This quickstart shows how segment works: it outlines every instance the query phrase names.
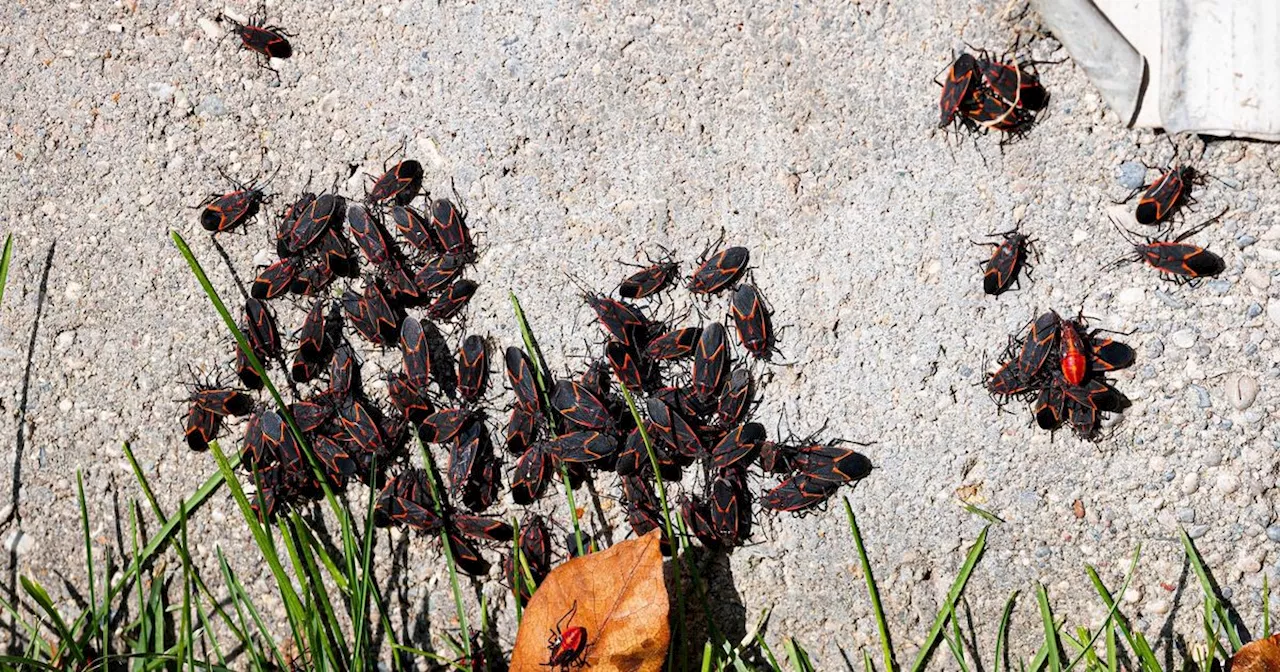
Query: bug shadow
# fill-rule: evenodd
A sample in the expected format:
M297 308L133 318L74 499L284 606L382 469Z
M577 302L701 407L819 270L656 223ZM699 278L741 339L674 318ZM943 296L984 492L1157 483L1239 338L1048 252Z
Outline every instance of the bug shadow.
M712 626L726 642L738 643L745 637L747 630L746 608L735 582L728 554L721 551L709 551L699 546L689 548L689 560L697 569L699 580L697 584L688 576L681 577L686 588L685 621L683 625L690 645L688 649L695 658L685 661L691 669L697 669L701 658L696 655L710 639ZM680 564L671 562L667 568L669 583L677 578L669 573ZM706 595L697 595L698 588L704 591Z
M6 518L0 522L0 527L12 522L21 523L21 515L18 508L25 451L29 435L27 416L30 403L30 386L39 329L48 293L48 281L56 250L56 242L50 244L45 256L37 293L36 305L19 392L10 493L9 511ZM8 553L8 570L3 589L6 595L16 596L17 576L17 544L11 544ZM12 628L7 648L12 652L21 653L22 639L16 628Z

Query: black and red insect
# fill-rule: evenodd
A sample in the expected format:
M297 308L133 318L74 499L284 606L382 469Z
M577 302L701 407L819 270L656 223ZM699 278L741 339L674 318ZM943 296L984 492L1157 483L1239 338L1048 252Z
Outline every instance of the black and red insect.
M588 645L588 633L585 627L572 625L562 630L562 626L567 622L571 624L576 611L576 601L571 609L559 619L548 640L548 647L550 654L548 661L542 665L553 668L559 668L559 672L567 672L573 667L583 667L587 665L586 652Z
M731 313L741 342L744 348L755 357L767 360L774 345L775 336L769 311L756 288L750 284L743 283L737 287L732 296Z
M426 312L429 317L438 320L447 320L456 316L471 299L478 287L478 283L467 278L463 278L453 282L448 288L427 307Z
M489 372L487 344L483 338L476 334L472 334L463 340L458 353L458 391L464 400L473 402L480 398L486 390Z
M736 546L750 534L750 508L746 493L745 482L740 468L720 469L720 471L710 483L710 496L707 502L711 525L717 536L727 546Z
M290 257L281 259L264 268L255 279L251 287L251 296L256 299L265 300L272 299L285 293L291 288L301 269L299 259Z
M430 349L421 322L414 317L407 317L401 322L400 338L399 342L403 358L403 367L405 375L411 384L418 387L426 387L430 381L431 370Z
M627 346L636 346L645 335L649 324L647 319L638 309L623 302L597 294L585 293L584 298L589 307L594 311L601 326L612 340Z
M227 388L200 387L195 390L190 398L191 405L218 416L246 416L253 410L254 404L252 397L239 390Z
M420 424L435 412L434 404L424 388L414 384L406 377L393 372L387 375L387 393L390 401L411 423Z
M517 346L509 346L505 353L505 362L508 379L516 396L517 403L535 415L541 412L541 404L533 373L532 364L527 354Z
M623 280L618 289L618 295L625 299L640 299L649 297L665 289L674 279L679 267L678 263L671 261L659 261L640 270Z
M1155 181L1137 188L1120 203L1126 202L1141 192L1135 212L1135 218L1138 223L1146 225L1155 225L1161 223L1186 202L1194 202L1190 195L1189 187L1201 178L1193 167L1175 165L1161 172Z
M650 359L660 361L682 358L694 354L703 330L699 327L687 327L668 332L653 338L645 348L645 355Z
M511 489L514 502L521 505L528 505L542 496L553 475L552 459L544 444L533 443L517 461L511 480Z
M829 484L810 478L807 474L799 473L784 480L777 486L765 493L760 499L761 505L766 508L779 511L798 513L814 508L825 502L833 490Z
M755 456L759 448L767 437L763 425L753 422L740 425L727 433L711 450L711 455L714 466L721 469L729 467Z
M475 250L469 228L465 221L465 217L452 202L446 199L438 199L432 203L432 220L437 236L446 255L469 261L474 258Z
M277 249L281 256L289 256L300 253L318 243L331 227L335 229L340 225L344 212L345 198L334 194L323 194L318 197L305 193L302 198L290 208L277 239ZM290 220L289 215L295 213L294 219Z
M963 102L968 99L980 76L976 59L968 53L962 53L950 65L947 70L946 82L934 81L942 87L939 101L940 115L939 128L946 127L954 122Z
M203 407L192 404L188 411L184 432L185 438L190 449L202 452L209 449L209 443L214 440L221 424L219 416Z
M391 258L390 245L380 225L372 216L368 208L362 204L353 204L348 208L346 217L349 230L355 239L357 245L371 265L378 266L388 262Z
M259 20L251 18L249 22L243 24L231 20L233 25L232 32L240 37L244 48L267 58L289 59L293 53L292 45L287 38L290 36L285 30L277 26L269 25L263 25ZM263 67L270 67L264 64Z
M512 409L505 431L506 446L508 451L514 455L522 455L533 443L537 429L538 417L524 405L516 404Z
M317 299L309 310L298 333L299 342L298 355L308 361L319 362L327 349L327 322L329 303L326 299Z
M474 417L474 413L468 409L458 408L450 408L437 411L423 421L419 428L419 434L422 440L427 443L439 443L448 441L458 435L469 423ZM470 423L474 425L483 425L480 423Z
M730 285L739 278L746 269L749 261L749 250L744 247L730 247L707 258L700 264L691 277L688 287L689 291L699 294L709 294L714 293Z
M223 174L223 178L233 183L235 190L219 195L212 195L202 203L201 224L205 230L214 233L226 232L235 228L257 215L265 196L255 183L241 184Z
M458 274L466 265L464 261L457 257L446 255L436 257L424 264L414 277L414 281L421 294L432 294L441 290L450 284Z
M720 389L729 363L729 355L726 342L727 338L724 327L718 322L712 322L703 329L695 355L692 370L692 391L695 397L705 402L713 399Z
M624 386L633 392L638 392L643 389L646 378L646 369L642 364L632 348L620 342L610 340L605 347L606 357L615 373Z
M397 204L404 205L412 201L420 189L424 173L422 165L417 160L407 159L394 165L375 181L366 198L367 203L379 203L393 198Z
M1133 245L1133 254L1116 260L1109 267L1141 261L1158 270L1162 279L1181 284L1194 283L1203 278L1216 276L1225 270L1225 264L1222 258L1203 247L1182 242L1222 217L1224 212L1168 240L1157 237L1142 237L1115 224L1122 236Z
M1003 238L1002 243L974 243L981 245L990 245L994 247L990 258L980 263L984 270L983 277L983 290L988 295L999 295L1011 287L1018 280L1019 272L1026 268L1029 277L1031 266L1027 262L1028 251L1032 249L1033 241L1016 230L991 235Z
M421 213L410 207L397 205L392 208L392 218L396 227L410 244L421 252L434 253L440 253L440 246L433 229Z
M562 380L556 383L549 398L551 405L567 420L580 428L603 431L611 430L614 426L614 419L602 401L580 384L567 380Z
M618 447L617 441L613 436L595 431L577 431L560 435L548 443L548 451L561 461L569 463L589 463L607 459L615 453Z
M741 367L736 369L730 374L728 382L719 399L716 409L716 424L721 427L730 427L740 424L745 418L752 402L753 382L748 369Z

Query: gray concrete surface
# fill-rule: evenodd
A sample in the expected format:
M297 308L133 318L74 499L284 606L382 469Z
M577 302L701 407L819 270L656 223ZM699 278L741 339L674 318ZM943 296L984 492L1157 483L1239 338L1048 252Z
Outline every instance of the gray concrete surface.
M33 0L0 7L0 200L0 230L14 233L18 250L0 318L0 454L20 483L16 516L2 532L10 550L5 590L17 571L45 582L68 613L76 610L67 583L85 594L74 473L84 472L95 541L115 546L138 490L119 446L130 440L168 511L215 469L212 458L187 451L179 423L186 365L228 367L231 351L222 327L167 235L185 234L225 297L235 285L190 207L221 186L216 168L244 177L281 167L271 190L288 195L359 167L348 194L402 142L427 165L427 187L444 193L455 180L486 243L470 325L507 345L518 341L506 291L518 292L555 370L582 352L586 318L563 271L603 287L623 277L618 261L660 243L690 259L723 228L727 241L752 247L756 280L774 306L792 366L776 367L761 415L768 426L785 413L798 431L828 423L829 434L878 442L867 450L876 471L847 495L859 517L902 651L914 650L982 521L962 509L957 492L1002 517L967 593L988 661L1000 608L1011 590L1023 590L1014 621L1016 650L1030 657L1038 619L1029 590L1040 580L1069 624L1098 622L1104 612L1082 569L1089 562L1116 586L1135 546L1143 543L1144 561L1124 606L1150 635L1200 640L1199 605L1175 535L1188 529L1248 624L1258 624L1263 574L1277 578L1276 434L1280 235L1274 145L1183 140L1198 167L1239 189L1209 180L1188 223L1229 206L1227 217L1195 238L1226 258L1226 274L1195 289L1169 285L1141 266L1099 270L1126 249L1105 217L1126 161L1167 162L1169 145L1149 132L1127 132L1071 62L1042 70L1053 99L1041 126L1001 152L993 137L953 142L936 131L936 74L965 42L1000 49L1014 37L1003 2L697 3L659 8L643 3L276 3L269 18L298 35L278 83L230 38L211 37L198 24L222 9L212 3L55 3ZM769 638L795 635L831 670L876 638L842 511L835 504L820 515L761 519L754 543L717 566L717 600L726 619L773 609ZM1130 331L1139 362L1115 380L1135 404L1097 445L1029 428L1023 412L999 414L979 385L986 363L1035 311L1049 308L1092 315L1098 326ZM189 531L203 563L222 547L269 612L282 613L231 501L221 492L196 516ZM1041 242L1035 282L996 300L981 293L974 238L1017 224ZM422 539L396 541L408 602L430 615L416 625L417 646L453 626L438 552ZM246 235L220 238L242 277L269 245L270 226L260 222ZM1228 391L1236 375L1258 383L1257 399L1233 405ZM498 606L504 644L513 640L511 610ZM1039 58L1062 57L1051 39L1034 46ZM483 591L502 606L503 589L492 580ZM15 493L4 477L0 500Z

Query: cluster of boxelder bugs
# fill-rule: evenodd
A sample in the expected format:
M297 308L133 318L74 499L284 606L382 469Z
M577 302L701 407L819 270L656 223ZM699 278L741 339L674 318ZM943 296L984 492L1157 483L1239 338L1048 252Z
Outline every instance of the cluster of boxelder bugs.
M468 408L484 394L487 383L487 346L479 335L465 338L455 361L434 322L455 319L478 286L461 275L475 258L475 248L463 214L447 199L432 201L428 216L411 207L420 191L423 173L420 163L405 159L376 180L360 203L334 193L303 194L281 216L274 241L280 259L258 272L245 303L242 329L251 350L266 367L278 361L295 384L309 386L288 409L330 487L340 490L351 477L384 490L379 520L395 520L424 529L502 537L501 525L445 507L426 520L410 506L394 506L425 494L421 476L409 471L387 482L387 470L403 460L409 429L415 426L426 440L452 443L454 481L449 492L466 507L479 511L493 502L498 486L497 465L484 458L488 445L480 418ZM192 395L187 420L186 440L192 449L206 449L226 415L247 415L244 464L256 486L255 505L263 516L273 515L283 506L317 497L323 490L286 418L272 410L258 409L247 392L218 386L201 386ZM346 324L371 344L403 351L403 371L386 374L388 404L380 403L363 392L359 360L343 329ZM237 186L233 191L208 199L200 216L201 226L215 234L243 227L256 216L264 197L258 186ZM292 296L309 306L292 351L287 352L268 302ZM236 372L244 388L259 389L264 385L243 350L236 349ZM460 535L453 547L461 562L476 568L483 563ZM383 225L389 214L407 244L403 248ZM337 300L333 284L340 279L346 286ZM424 309L422 319L407 315L414 308ZM356 278L364 283L359 293L351 287ZM471 464L490 465L471 474Z
M942 88L939 104L940 112L939 127L957 126L973 132L992 130L1000 132L1007 138L1022 136L1035 124L1038 114L1048 105L1049 95L1040 82L1031 62L1019 61L1008 63L995 58L982 49L975 55L962 53L947 67L946 80L937 82Z
M1135 350L1120 342L1100 336L1101 330L1090 330L1083 318L1065 319L1052 310L1036 318L1022 334L1012 338L1001 356L998 370L986 376L986 387L993 398L1001 405L1013 399L1031 402L1035 421L1040 427L1052 431L1067 423L1080 438L1091 440L1097 437L1102 413L1116 412L1127 405L1126 398L1107 383L1105 374L1130 366L1135 362Z
M267 517L358 480L379 491L373 512L376 526L398 526L445 539L458 568L473 575L486 575L492 566L482 553L484 544L510 544L515 530L485 513L501 498L505 475L515 505L533 506L563 473L574 487L602 471L616 473L629 525L638 535L662 527L655 478L679 483L686 467L698 466L699 485L676 498L692 533L708 548L728 549L746 542L751 533L753 498L749 482L753 465L785 479L758 498L766 509L799 512L820 505L841 485L865 475L868 462L850 446L811 438L771 442L763 425L752 420L757 382L749 363L766 363L777 351L771 312L757 287L744 280L751 254L741 246L703 255L688 279L681 279L678 263L665 258L626 277L612 296L588 291L583 296L603 331L602 356L579 375L557 380L517 346L505 349L502 364L492 363L486 339L468 335L453 353L436 325L457 315L477 285L460 275L476 254L464 217L449 200L436 200L425 215L410 206L420 191L422 166L406 159L387 170L357 203L335 193L305 194L286 208L274 233L279 260L259 270L245 303L242 327L251 350L267 367L276 362L289 373L296 399L285 414L259 407L246 391L219 386L202 386L191 395L187 437L192 449L206 448L225 416L247 416L244 463L256 487L255 508ZM518 544L523 562L503 557L502 573L527 598L554 565L551 522L530 511L521 522ZM200 222L213 233L239 229L256 216L265 198L258 185L238 186L207 201ZM703 300L727 296L724 317L679 327L649 316L676 284ZM386 395L366 395L352 332L372 345L400 351L400 366L384 373ZM515 399L501 437L488 431L490 371L502 365ZM293 348L287 348L269 303L296 296L307 310ZM441 472L408 466L406 446L411 430L425 443L444 446L449 462ZM237 374L246 389L264 386L245 354L237 353ZM553 666L574 662L571 628L552 649ZM635 396L642 421L639 428L618 386ZM593 550L590 535L580 548L574 535L568 544L570 554ZM399 237L383 226L390 219ZM504 470L504 453L515 463ZM657 470L645 442L650 439Z

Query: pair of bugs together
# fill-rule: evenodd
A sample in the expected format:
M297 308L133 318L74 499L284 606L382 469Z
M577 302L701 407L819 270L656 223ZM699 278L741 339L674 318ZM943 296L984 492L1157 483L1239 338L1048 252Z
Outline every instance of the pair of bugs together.
M945 81L934 81L942 87L939 102L940 115L938 127L958 126L970 131L993 130L1015 137L1024 134L1036 122L1037 114L1047 107L1049 96L1033 70L1034 62L1026 61L1007 62L993 57L984 50L977 50L977 56L963 52L948 66Z

